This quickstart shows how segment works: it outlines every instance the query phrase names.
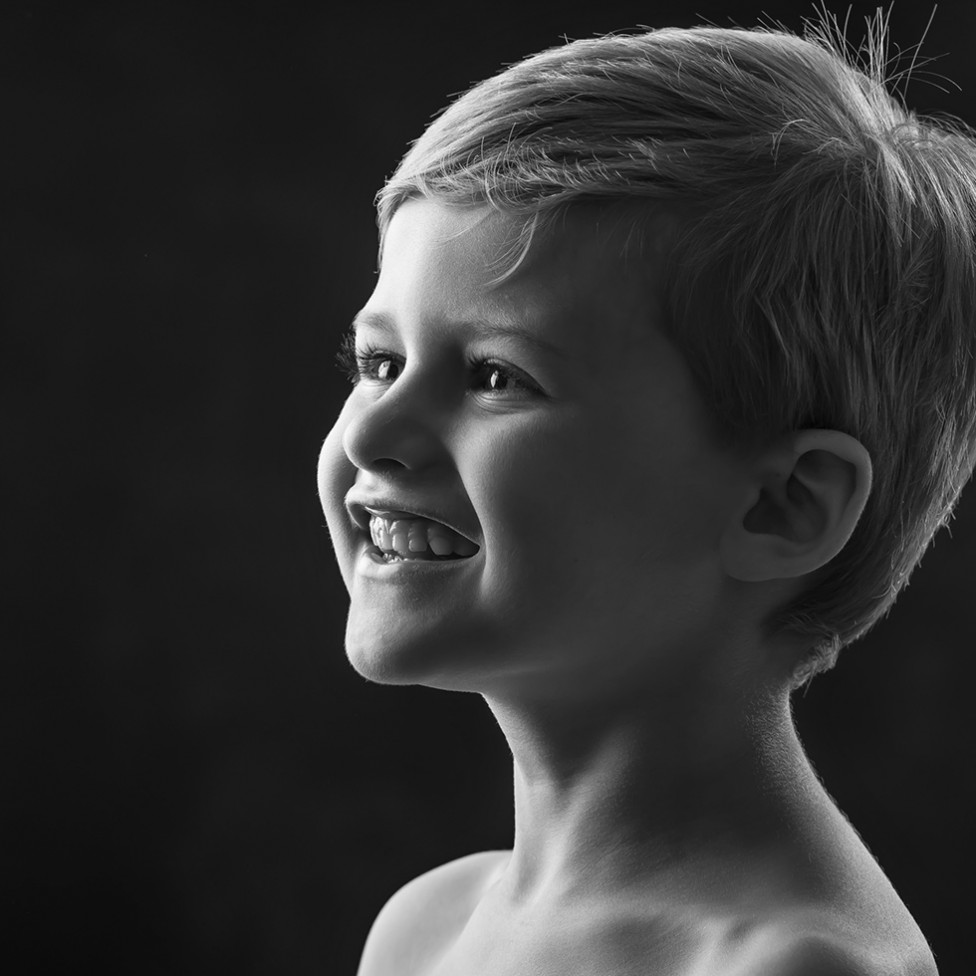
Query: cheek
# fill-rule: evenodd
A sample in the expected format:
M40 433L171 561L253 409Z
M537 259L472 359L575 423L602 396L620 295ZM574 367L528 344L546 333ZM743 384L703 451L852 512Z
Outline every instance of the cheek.
M624 599L628 592L661 582L655 578L699 559L708 545L707 503L716 472L702 470L676 431L655 429L648 420L639 424L619 417L605 418L592 410L548 427L518 432L487 445L482 456L492 458L485 476L465 480L483 487L475 507L489 515L486 524L487 558L493 586L519 603L530 591L534 599L554 598L565 604L570 590L583 599L606 600L608 590Z
M481 477L464 477L467 484L479 490L473 504L483 516L486 539L486 568L494 585L518 602L531 590L534 599L564 591L568 577L576 574L583 551L592 549L593 537L588 530L604 474L599 459L592 459L591 435L582 419L562 418L559 424L528 424L526 429L510 429L484 446L480 456L489 460Z
M355 482L356 469L347 457L342 443L343 433L347 424L345 409L329 433L324 442L319 455L317 473L318 490L321 505L334 540L338 523L347 520L344 504L345 495Z

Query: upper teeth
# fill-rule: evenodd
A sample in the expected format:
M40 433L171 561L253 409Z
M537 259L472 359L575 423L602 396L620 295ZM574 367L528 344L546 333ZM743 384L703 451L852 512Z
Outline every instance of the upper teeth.
M378 548L387 551L395 551L399 556L408 557L412 554L426 553L429 549L436 555L445 556L453 553L462 556L471 556L479 549L476 545L443 524L418 516L407 519L388 519L382 516L372 515L369 524L371 539Z

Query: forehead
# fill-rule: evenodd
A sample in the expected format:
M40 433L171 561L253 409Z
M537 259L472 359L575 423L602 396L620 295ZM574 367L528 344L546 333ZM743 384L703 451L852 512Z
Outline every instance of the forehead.
M603 208L578 208L563 213L541 239L535 239L527 256L513 274L498 280L517 254L520 222L486 207L459 207L424 198L406 202L394 215L387 230L378 285L365 311L378 311L406 325L477 321L514 323L535 330L541 338L560 345L572 356L590 355L598 342L601 347L640 342L661 316L659 299L664 253L670 225L666 221L650 222L638 245L633 247L632 222L625 222Z

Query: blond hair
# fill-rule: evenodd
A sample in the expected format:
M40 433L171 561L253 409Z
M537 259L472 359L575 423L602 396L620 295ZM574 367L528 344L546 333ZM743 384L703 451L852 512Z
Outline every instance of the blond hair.
M813 427L839 429L859 439L872 454L874 489L850 541L797 598L768 621L770 632L789 631L809 649L796 675L797 683L833 665L840 648L866 633L891 607L937 530L947 522L976 459L976 369L974 365L976 198L976 143L963 124L918 118L885 87L881 30L860 63L828 29L816 28L799 37L780 30L703 28L659 30L576 41L541 52L480 83L452 103L415 142L377 198L381 242L395 209L412 196L489 206L522 219L518 261L566 208L582 202L633 205L636 213L664 205L683 205L689 215L667 275L668 336L684 355L720 434L730 444L761 444L790 431Z

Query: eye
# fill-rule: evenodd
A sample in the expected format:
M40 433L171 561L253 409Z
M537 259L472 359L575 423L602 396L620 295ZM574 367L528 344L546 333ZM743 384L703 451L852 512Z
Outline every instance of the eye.
M357 349L354 335L348 334L343 339L336 357L337 365L354 385L364 378L383 382L391 382L399 376L402 369L402 357L384 350L372 347Z
M491 394L524 395L539 392L538 387L527 379L521 372L503 364L492 360L477 360L470 364L473 374L478 385L482 387L482 392Z
M362 379L387 384L394 382L402 373L405 363L401 355L377 347L367 346L357 349L355 337L351 332L343 338L336 358L337 364L353 385L357 385ZM466 364L472 387L478 392L491 398L502 397L524 398L529 396L542 394L541 389L528 377L518 369L498 361L480 358L469 358Z
M398 357L393 354L378 350L361 353L357 355L357 378L373 379L382 382L393 382L400 374L402 367Z

